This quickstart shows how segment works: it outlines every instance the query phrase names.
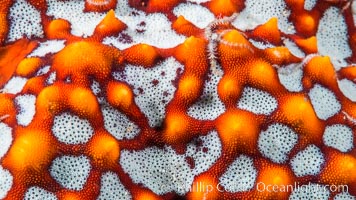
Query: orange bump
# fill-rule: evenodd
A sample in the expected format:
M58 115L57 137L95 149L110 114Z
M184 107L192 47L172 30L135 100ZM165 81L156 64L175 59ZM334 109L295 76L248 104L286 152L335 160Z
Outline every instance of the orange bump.
M200 93L201 93L201 89L203 82L202 80L193 76L187 75L182 77L181 78L179 82L178 89L176 93L176 95L178 98L182 98L183 103L185 103L185 105L189 104L199 97Z
M41 67L42 63L41 59L37 57L33 57L29 58L26 58L19 63L16 70L16 74L20 76L27 77L33 74Z
M158 59L159 55L156 49L156 48L146 44L138 44L124 50L123 53L124 56L126 61L134 65L141 65L145 67L153 67Z
M220 199L220 194L218 190L219 183L218 182L213 176L206 174L202 174L195 178L188 194L187 195L187 199L190 200L206 199L209 200L216 200Z
M100 115L100 111L99 106L97 100L95 96L89 89L81 87L76 87L69 92L68 100L68 104L73 111L79 116L87 119L98 120Z
M28 79L22 91L23 93L38 94L40 93L45 86L45 84L46 78L43 76L38 76L36 77L35 77Z
M189 120L187 116L186 115L179 113L176 112L172 113L167 113L166 116L164 124L165 126L162 137L163 137L163 140L169 144L181 144L181 143L189 141L192 136L193 135L189 133Z
M140 189L133 192L133 199L138 200L161 200L163 199L159 197L159 196L155 194L151 191L143 189Z
M280 101L280 110L277 111L277 118L282 120L281 121L287 124L294 128L297 132L303 136L307 141L302 142L314 142L318 143L322 140L322 136L324 129L322 122L318 119L311 103L308 98L301 94L294 94L296 95L291 95L283 97Z
M117 82L109 82L107 86L107 98L110 104L123 110L127 111L134 102L134 98L133 93L130 87L127 85L123 83Z
M298 13L298 14L295 19L295 26L297 31L304 35L308 37L315 35L315 34L317 30L317 26L318 24L316 19L310 14L306 12L302 13Z
M220 81L217 89L220 99L227 104L231 104L231 105L236 103L241 92L242 88L242 87L234 77L225 75Z
M110 10L106 15L102 21L96 26L94 33L94 35L98 35L97 34L103 37L110 36L118 33L125 29L126 29L127 26L121 21L115 17L115 12L112 10Z
M271 63L279 65L283 65L293 63L301 62L301 59L296 57L292 54L291 53L288 48L282 46L280 47L268 48L263 51L265 58L271 62Z
M24 59L32 50L38 46L38 43L33 41L32 42L26 39L21 39L19 40L18 40L14 43L10 45L2 47L0 47L0 53L1 57L0 62L0 88L9 80L15 72L16 68L22 59Z
M264 24L257 27L252 31L252 37L255 37L259 39L266 40L273 44L278 45L281 43L281 34L278 28L278 19L274 17L272 18Z
M201 33L202 33L202 30L197 27L192 23L184 18L184 17L180 15L172 24L172 28L178 33L186 36L190 36L194 35L196 36Z
M62 19L56 19L52 21L51 21L47 27L45 31L46 35L48 38L49 39L65 39L69 37L70 35L71 27L70 23L66 20Z
M320 180L324 183L331 185L343 185L347 184L352 189L356 188L356 158L354 155L346 154L337 151L331 150L333 151L328 152L327 159L328 157L328 162L326 162L326 164L320 175Z
M249 79L250 83L254 85L254 86L269 92L273 94L280 93L284 90L282 85L279 83L279 79L275 69L267 62L261 59L256 59L250 63L246 67L250 68L249 75Z
M88 154L92 159L95 166L100 168L103 169L112 169L117 165L120 153L120 150L119 145L117 140L110 135L105 133L106 132L99 132L97 133L96 133L88 144L87 149L88 147Z
M314 36L313 36L306 39L301 39L303 38L297 39L296 38L295 43L307 54L313 54L318 52L317 43L317 38Z
M0 120L0 122L3 122L10 125L14 125L16 122L16 108L13 101L13 97L12 95L4 94L0 94L0 118L3 120Z
M110 75L112 67L119 62L121 55L120 51L116 49L102 44L97 42L92 42L80 41L68 45L54 56L52 67L57 73L57 78L60 80L64 80L69 77L74 83L89 84L89 76L93 76L97 81L101 82L106 80Z
M255 153L257 145L257 140L258 138L260 121L258 117L250 112L239 110L228 110L218 118L216 126L222 143L223 149L225 151L228 153L236 154L237 152L242 153Z
M338 87L336 77L336 73L334 68L328 56L323 57L319 56L312 58L304 68L304 74L313 81L311 82L318 82L322 84L326 85L330 87L334 87L334 88Z
M246 59L246 57L254 56L253 55L253 47L250 43L241 33L236 30L232 30L225 34L222 38L223 42L220 42L218 48L221 61L223 66L228 66L240 59Z
M220 16L218 17L225 16L230 16L235 13L241 11L244 5L244 3L240 1L232 0L213 0L208 3L208 8L213 12L215 16Z
M55 155L56 150L56 146L49 136L50 133L35 129L22 129L17 132L15 140L8 153L4 158L3 163L4 167L8 168L14 173L23 173L23 178L26 178L26 174L31 173L31 169L35 171L40 172L46 171L47 167L50 165L51 161Z
M65 88L61 89L61 85L54 85L45 88L40 92L37 98L36 105L36 112L35 116L41 117L46 116L53 116L57 114L61 111L66 103L65 98L64 100L63 95L69 91Z
M115 9L117 2L117 0L85 0L85 11L90 12L103 12L107 11L111 9Z
M290 169L284 166L273 164L268 163L260 169L259 174L256 181L255 189L252 196L258 199L288 199L289 195L291 191L290 186L294 185L294 177Z

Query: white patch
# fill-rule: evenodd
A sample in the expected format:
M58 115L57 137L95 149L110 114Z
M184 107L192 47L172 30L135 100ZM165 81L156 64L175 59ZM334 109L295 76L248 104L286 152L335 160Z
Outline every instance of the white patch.
M343 79L339 81L338 80L338 84L339 88L344 95L349 99L354 102L356 102L356 84L351 81L347 79Z
M319 22L318 30L316 35L318 42L318 49L320 54L325 56L332 55L331 60L333 63L337 71L341 65L346 64L342 61L351 55L352 53L348 43L348 39L347 26L344 19L343 15L340 15L340 11L337 7L328 8Z
M278 75L280 82L288 91L293 92L299 92L303 90L302 81L303 75L303 71L299 64L291 64L286 66L278 68Z
M5 197L11 188L13 184L13 178L11 174L8 170L4 169L0 164L0 199L6 198Z
M148 119L149 123L151 127L159 126L164 118L165 116L165 107L171 100L176 89L173 84L173 82L177 75L177 71L179 68L183 70L184 67L177 61L171 57L156 66L152 68L144 68L140 66L127 65L123 72L114 73L113 75L116 80L122 81L126 82L132 86L135 96L135 103L139 106L141 111L145 114ZM154 84L156 81L156 85Z
M353 134L352 129L344 125L338 124L334 124L336 125L328 126L326 127L324 132L323 139L325 145L335 148L342 152L346 152L350 151L353 147Z
M59 141L68 144L83 144L89 141L89 140L92 136L94 132L94 131L90 124L88 120L79 118L78 116L66 112L61 114L54 117L54 123L53 121L52 131L53 133Z
M1 140L0 141L0 160L6 154L10 147L12 143L13 139L12 134L12 130L7 124L3 123L0 122L0 136Z
M218 94L217 91L218 84L223 75L223 74L222 70L220 66L217 66L217 70L216 68L215 71L209 73L208 78L205 82L204 89L202 94L198 101L191 106L188 110L188 115L194 118L201 120L211 120L215 119L221 114L225 111L225 107L221 100L220 99Z
M26 83L28 79L22 77L14 76L8 81L2 90L5 93L16 94L22 91L22 90Z
M35 114L35 110L36 96L32 95L20 95L15 98L15 102L19 107L20 108L19 112L16 116L17 121L19 125L25 126L29 125L33 118Z
M147 15L143 12L131 8L127 5L127 1L119 1L118 6L115 12L118 18L127 25L127 29L117 36L106 37L103 41L104 44L112 45L122 50L127 48L136 44L143 43L161 48L169 48L177 46L179 44L183 43L186 37L182 35L178 35L171 27L171 23L165 15L160 13L155 13ZM143 31L141 33L136 30ZM132 12L137 13L132 15Z
M103 106L102 109L101 108L104 120L104 125L106 130L117 139L119 140L126 139L132 139L139 134L140 130L140 128L130 120L123 114L114 108L108 105L109 106Z
M32 53L27 56L28 57L42 57L49 53L56 53L63 49L65 46L64 42L66 41L64 40L49 40L47 41L39 44L41 45L35 49Z
M200 28L204 28L210 24L208 23L210 23L215 20L215 18L213 14L206 8L202 6L196 4L188 3L182 3L175 7L173 11L174 15L178 17L181 15L187 20L194 24L196 26ZM199 13L199 15L196 14Z
M328 200L330 195L330 191L329 190L325 190L325 187L326 186L313 183L311 183L307 185L300 185L298 189L293 190L289 198L289 200Z
M356 200L356 197L351 195L347 192L342 192L344 193L337 194L334 198L334 200Z
M88 158L84 156L61 156L63 157L56 158L52 163L50 170L50 175L61 185L65 188L67 189L79 191L79 190L83 189L89 175L91 168L90 162Z
M91 89L92 91L95 95L96 97L101 91L100 84L96 81L94 80L91 85Z
M238 104L238 108L246 110L252 112L256 114L263 114L267 115L270 114L277 108L278 104L277 100L271 95L269 93L250 87L245 87L243 91L242 96L239 101Z
M124 200L128 200L132 199L132 197L130 193L124 186L120 181L118 177L115 173L111 172L107 172L101 176L101 182L100 193L97 199L98 200L106 200L115 199Z
M291 166L294 173L299 177L309 175L316 175L320 173L321 167L325 160L323 154L317 146L313 145L309 145L308 147L298 153L291 161Z
M315 84L313 88L309 91L309 96L314 109L319 119L325 120L339 112L341 108L341 105L332 91L318 84Z
M259 136L258 143L258 147L261 153L266 157L277 163L285 163L288 158L289 153L297 143L298 137L296 133L293 130L286 126L281 124L274 124L270 125L266 131L262 131Z
M255 182L257 175L257 171L254 166L253 161L253 159L249 157L244 155L240 155L228 168L224 174L219 178L219 183L229 192L241 192L251 190Z
M37 71L36 76L40 76L48 73L51 67L52 66L46 65L48 66L45 66L41 68Z
M309 11L313 9L317 2L317 0L305 0L304 5L304 9Z
M31 187L26 191L25 195L24 200L57 200L57 198L54 194L39 187L35 186L36 187Z
M51 0L47 0L48 8L47 15L52 16L56 19L63 19L68 20L71 24L71 33L76 36L88 37L92 35L96 26L100 23L105 16L105 13L91 12L83 12L84 8L84 1L69 1Z
M155 147L150 147L140 151L135 151L121 150L120 163L123 169L130 177L133 182L137 184L142 184L154 192L159 195L165 194L169 192L175 192L182 196L189 191L189 186L192 184L194 177L189 166L186 162L183 155L176 154L172 148L166 146L166 147L162 149Z
M46 83L49 85L51 85L55 82L56 78L56 72L52 72L52 74L51 72L46 81Z
M43 32L41 22L40 12L35 9L35 7L28 3L24 0L16 0L10 9L9 20L10 26L9 30L8 39L10 41L14 41L23 37L24 35L29 38L34 36L35 37L41 37L43 36Z
M222 147L220 139L217 132L216 131L212 131L205 136L201 136L195 139L187 145L187 150L185 155L193 159L194 165L192 172L195 176L209 169L216 161L221 155L222 151Z
M305 57L305 53L302 51L301 50L294 42L288 39L284 39L283 42L284 44L294 56L301 58Z
M242 30L249 30L253 29L257 26L265 23L273 17L278 17L278 25L279 29L285 33L291 34L295 32L293 24L288 20L290 13L287 6L283 0L273 0L275 1L267 0L245 0L245 8L239 15L234 22L234 26Z

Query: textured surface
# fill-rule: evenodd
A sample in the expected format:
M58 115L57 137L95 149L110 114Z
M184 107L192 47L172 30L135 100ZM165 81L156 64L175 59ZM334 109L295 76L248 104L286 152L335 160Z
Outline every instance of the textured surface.
M62 200L81 199L85 200L148 199L174 200L179 199L197 200L242 199L276 200L299 199L356 199L356 50L355 3L350 0L121 0L2 0L0 9L0 199L11 200L29 199Z

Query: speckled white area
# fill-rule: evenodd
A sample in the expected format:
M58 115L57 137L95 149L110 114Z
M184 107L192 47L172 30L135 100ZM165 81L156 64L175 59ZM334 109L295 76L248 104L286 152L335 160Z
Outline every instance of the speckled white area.
M236 192L241 192L250 190L253 187L256 180L257 175L257 171L253 163L253 159L249 157L244 155L240 155L228 168L225 172L219 179L219 183L224 187L226 191L235 193Z
M201 136L195 139L187 145L187 150L185 154L186 158L192 158L192 159L194 163L194 168L192 165L192 172L195 176L209 169L216 161L221 155L222 151L222 147L220 139L217 132L215 131L211 131L213 132L209 132L206 136Z
M328 200L330 195L330 191L325 188L325 185L320 185L315 183L311 183L307 185L300 185L298 189L293 190L289 198L289 200Z
M8 170L4 169L0 164L0 199L3 199L7 194L11 188L13 184L13 178L11 174Z
M333 92L330 90L322 86L323 85L316 84L309 92L309 96L314 109L319 119L325 120L336 114L340 111L341 107L340 103Z
M132 86L132 88L135 95L135 102L139 107L141 111L145 114L148 119L149 123L151 127L159 126L164 118L165 116L165 109L166 105L170 102L176 89L173 82L176 78L177 74L177 70L181 69L183 72L184 66L178 62L175 58L171 57L166 59L162 62L152 68L144 68L140 66L127 65L122 73L114 73L113 75L116 80L128 82L127 83Z
M9 18L12 23L10 24L8 38L9 41L14 41L23 37L24 35L30 38L33 37L42 37L43 35L43 28L41 22L40 12L39 11L35 9L35 7L30 4L25 0L15 0L14 3L10 9Z
M290 10L287 9L287 6L283 0L245 0L245 9L241 11L236 19L233 24L238 28L244 30L250 30L261 24L266 23L270 18L274 17L278 17L278 25L279 29L286 33L293 33L295 32L293 24L288 20L290 14Z
M353 143L354 139L352 129L346 126L347 125L337 124L333 124L335 125L327 126L325 129L323 136L323 141L325 145L332 147L342 152L346 152L350 151L353 147Z
M293 171L294 172L296 176L300 177L308 175L316 175L320 173L321 167L324 162L325 161L324 156L320 149L316 146L312 144L308 146L303 150L298 153L292 158L290 163Z
M79 117L71 113L66 112L61 114L54 117L54 123L53 121L52 131L55 136L59 141L64 143L67 144L83 144L89 141L89 140L92 136L94 134L94 130L91 126L88 120L79 118Z
M161 48L168 48L176 46L179 44L183 43L186 38L185 36L179 35L174 31L172 30L171 25L172 24L164 14L160 13L147 14L141 11L129 7L127 1L118 1L117 7L115 11L117 17L127 25L127 29L117 36L106 37L103 42L105 44L111 45L116 47L120 49L125 49L132 46L136 44L143 43L147 44Z
M57 200L57 198L54 194L50 192L45 190L45 189L35 186L34 187L30 187L26 192L25 195L24 200Z
M252 112L256 114L264 114L266 115L270 114L277 108L278 104L277 100L271 95L268 93L255 88L249 87L245 87L242 93L242 97L240 99L238 103L238 108L246 110Z
M6 84L2 90L5 93L16 94L20 92L22 92L21 91L25 85L28 79L22 77L14 76L6 83Z
M89 175L91 168L90 162L88 158L84 156L63 156L57 158L53 161L49 171L51 176L60 184L67 189L79 191L79 190L83 189Z
M338 84L341 91L347 98L354 102L356 102L356 84L353 82L347 79L341 79L343 80L338 80Z
M348 37L346 24L342 14L340 15L339 9L335 7L330 7L332 8L327 9L320 21L319 24L318 30L316 35L317 39L318 50L321 55L326 55L330 56L331 60L333 63L335 68L338 70L341 66L346 65L344 59L350 56L352 52L348 43Z
M218 95L217 90L218 84L221 79L223 75L222 70L220 66L216 66L216 70L210 72L206 81L205 82L204 89L202 94L196 103L193 104L188 110L188 115L196 119L203 120L211 120L215 119L221 114L225 111L225 107Z
M270 159L274 162L279 163L284 163L288 159L288 155L292 148L296 145L298 138L297 134L290 128L282 124L273 124L268 127L266 131L262 131L259 135L258 142L258 148L262 154L264 156Z
M25 126L29 125L33 118L35 114L35 110L36 96L27 94L28 95L20 95L15 98L15 102L18 106L19 110L17 115L16 116L17 121L19 125Z
M69 1L51 0L47 0L48 8L47 15L52 16L56 19L60 19L60 18L68 20L71 24L71 33L76 36L80 36L87 37L93 34L94 30L96 26L104 17L106 13L88 12L83 12L84 8L84 1Z
M116 109L110 106L102 106L102 112L104 119L104 125L105 129L117 139L119 140L126 139L132 139L139 134L140 130L140 128L130 120L122 113L120 112Z
M283 67L279 67L278 70L278 75L280 83L289 91L292 92L299 92L303 90L302 81L303 76L303 72L302 68L299 63L297 64L291 64Z
M26 57L41 57L46 55L47 54L52 53L56 53L63 49L65 46L64 42L66 41L64 40L50 40L40 43L39 47L38 47L30 54Z
M132 198L131 194L130 193L124 186L120 181L118 177L115 173L111 172L106 172L101 176L100 193L97 199L98 200L131 200Z
M304 3L304 9L309 11L313 9L317 2L317 0L305 0Z
M0 155L0 159L7 153L13 140L12 133L12 128L10 128L7 124L3 123L0 122Z
M161 195L170 192L176 192L181 195L183 195L190 190L186 187L191 185L194 177L191 168L185 160L184 155L177 155L172 148L167 146L161 149L157 147L150 147L140 151L135 151L121 150L120 164L125 172L129 175L133 182L137 184L142 184L147 187L155 193Z
M284 39L283 42L283 43L289 50L294 56L301 58L305 57L305 53L292 41L288 39Z
M336 195L335 194L334 200L356 200L356 197L351 195L347 192L342 192L344 193L340 193Z
M215 20L215 18L213 14L206 8L202 6L196 4L190 3L182 3L175 7L173 11L174 15L178 17L181 15L187 20L194 24L196 26L200 28L204 28L209 25L209 23Z

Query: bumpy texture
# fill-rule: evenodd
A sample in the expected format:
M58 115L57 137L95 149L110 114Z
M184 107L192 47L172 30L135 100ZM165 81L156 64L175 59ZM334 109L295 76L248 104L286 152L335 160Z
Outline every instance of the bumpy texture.
M166 199L257 199L274 200L297 199L356 199L356 72L356 3L351 0L113 0L0 0L0 199L10 200L27 199L49 199L53 200L90 199ZM346 192L335 188L340 186L348 187ZM292 190L287 186L299 186Z

